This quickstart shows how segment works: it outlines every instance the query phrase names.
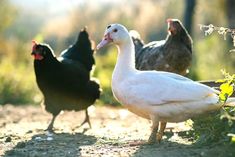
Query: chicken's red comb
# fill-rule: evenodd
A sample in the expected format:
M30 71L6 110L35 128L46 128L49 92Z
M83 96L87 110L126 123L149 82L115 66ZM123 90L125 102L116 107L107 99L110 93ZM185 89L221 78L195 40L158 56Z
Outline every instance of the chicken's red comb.
M37 43L38 44L36 40L32 40L32 45L33 43L32 47L32 51L34 51L36 48Z
M33 45L34 44L38 44L39 43L35 40L32 40Z
M172 18L168 18L166 21L167 23L172 22Z

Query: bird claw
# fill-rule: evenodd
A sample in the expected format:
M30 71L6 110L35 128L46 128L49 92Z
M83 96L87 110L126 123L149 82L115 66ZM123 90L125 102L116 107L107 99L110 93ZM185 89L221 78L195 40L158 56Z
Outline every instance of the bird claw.
M86 115L85 120L81 123L82 124L78 126L75 128L80 128L81 127L86 123L88 123L90 130L92 128L91 125L88 113L87 109L86 111Z
M86 123L88 123L90 130L92 128L90 123L89 118L87 121L87 117L80 125L75 128L80 128L81 127Z
M147 140L149 141L145 144L149 145L152 145L156 143L156 140Z
M43 131L46 131L50 133L54 133L54 131L52 127L48 126L48 128Z
M159 144L161 142L163 135L164 134L159 132L158 131L157 136L155 136L151 135L148 140L147 144L154 144L158 142Z
M151 145L156 143L156 136L154 135L155 136L151 135L148 140L147 144Z

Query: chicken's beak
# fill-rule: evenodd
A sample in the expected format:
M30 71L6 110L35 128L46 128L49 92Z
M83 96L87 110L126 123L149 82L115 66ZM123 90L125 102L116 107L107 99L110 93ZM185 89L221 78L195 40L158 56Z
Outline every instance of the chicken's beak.
M100 43L98 44L96 48L98 49L96 50L98 50L111 42L113 42L113 39L111 38L109 33L108 32L105 36L104 34L104 37Z

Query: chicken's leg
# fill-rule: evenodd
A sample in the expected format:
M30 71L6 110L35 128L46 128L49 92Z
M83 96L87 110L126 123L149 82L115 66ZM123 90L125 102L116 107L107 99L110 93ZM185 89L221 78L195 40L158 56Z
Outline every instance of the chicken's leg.
M162 139L162 137L164 133L164 131L166 127L166 122L160 122L160 129L157 135L157 141L160 143Z
M88 112L87 108L85 112L86 116L83 122L82 122L80 126L78 126L78 128L82 126L86 123L88 123L90 128L91 128L91 125L88 113Z
M52 119L46 130L50 132L53 132L53 127L55 119L57 116L58 115L53 115Z

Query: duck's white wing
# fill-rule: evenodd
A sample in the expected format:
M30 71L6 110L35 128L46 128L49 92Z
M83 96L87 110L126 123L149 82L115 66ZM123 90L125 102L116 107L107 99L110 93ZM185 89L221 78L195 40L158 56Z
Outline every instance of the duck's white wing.
M194 81L190 79L181 75L169 72L161 71L157 71L158 74L163 75L166 77L167 77L178 80L185 81Z
M174 102L184 102L197 101L203 99L207 97L212 97L213 101L217 99L216 90L181 76L168 73L163 73L145 72L141 72L125 81L123 85L123 89L126 88L126 95L130 104L140 104L159 105Z

